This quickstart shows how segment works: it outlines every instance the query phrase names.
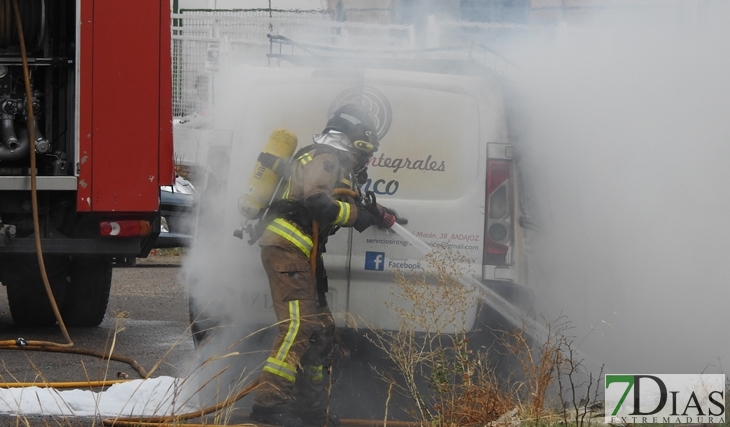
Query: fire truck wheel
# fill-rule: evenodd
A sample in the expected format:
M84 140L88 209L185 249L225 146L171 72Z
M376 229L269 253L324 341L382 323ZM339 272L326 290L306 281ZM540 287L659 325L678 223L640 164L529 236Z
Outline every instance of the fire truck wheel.
M3 275L3 283L6 287L9 306L14 323L20 326L39 327L52 326L57 322L45 289L35 253L9 256L3 259L4 268ZM45 256L44 261L47 274L57 305L61 306L64 300L64 294L66 290L66 274L69 261L67 257L61 257Z
M96 327L102 322L107 308L110 292L112 276L112 260L108 257L75 257L69 267L69 284L61 311L66 326L73 327Z

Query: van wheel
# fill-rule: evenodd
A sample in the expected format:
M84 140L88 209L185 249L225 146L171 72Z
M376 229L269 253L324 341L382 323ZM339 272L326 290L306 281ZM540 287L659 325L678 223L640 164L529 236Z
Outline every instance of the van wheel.
M3 258L3 283L6 287L9 306L13 320L17 326L38 327L53 326L57 321L44 286L36 255L8 255ZM66 280L68 261L68 257L59 257L45 256L44 262L53 294L59 309L63 303L66 290Z
M61 311L65 325L72 327L96 327L101 323L106 313L110 292L113 266L111 258L105 257L75 257L69 268L69 285Z

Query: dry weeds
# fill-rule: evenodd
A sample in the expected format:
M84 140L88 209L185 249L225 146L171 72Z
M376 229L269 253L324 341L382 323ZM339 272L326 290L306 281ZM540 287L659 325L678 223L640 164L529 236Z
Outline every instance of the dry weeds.
M371 330L370 340L388 355L397 367L400 381L395 381L391 374L379 372L382 378L393 388L410 397L415 404L417 420L436 426L483 426L505 421L499 418L517 408L520 419L539 424L558 418L559 411L551 409L551 396L562 365L569 364L573 372L580 366L565 352L568 341L564 336L570 328L566 319L560 318L555 327L547 323L548 337L543 343L532 343L522 329L495 331L501 348L518 361L520 372L507 373L507 378L498 376L492 363L495 349L476 349L469 344L470 333L469 314L480 298L479 290L464 284L459 278L472 272L468 270L469 261L459 253L438 248L427 255L425 262L428 266L425 272L397 273L395 278L399 291L393 301L407 301L405 305L389 304L400 317L400 328L396 331Z

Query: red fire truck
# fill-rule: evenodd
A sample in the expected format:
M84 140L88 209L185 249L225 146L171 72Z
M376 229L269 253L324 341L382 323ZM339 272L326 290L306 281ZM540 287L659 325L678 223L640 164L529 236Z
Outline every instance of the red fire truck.
M48 279L66 326L96 326L103 320L109 296L113 259L146 256L160 231L160 187L172 185L175 176L172 135L172 101L169 0L94 1L90 0L17 0L22 31L18 31L13 0L0 0L0 67L0 280L6 288L12 316L16 324L31 326L53 325L56 321L40 271L38 251L42 253Z

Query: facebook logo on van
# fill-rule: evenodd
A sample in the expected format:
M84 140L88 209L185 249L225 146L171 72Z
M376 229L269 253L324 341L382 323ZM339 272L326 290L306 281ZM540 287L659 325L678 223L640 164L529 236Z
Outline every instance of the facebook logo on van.
M371 252L367 251L365 254L365 270L370 270L383 271L385 262L385 254L382 252Z

